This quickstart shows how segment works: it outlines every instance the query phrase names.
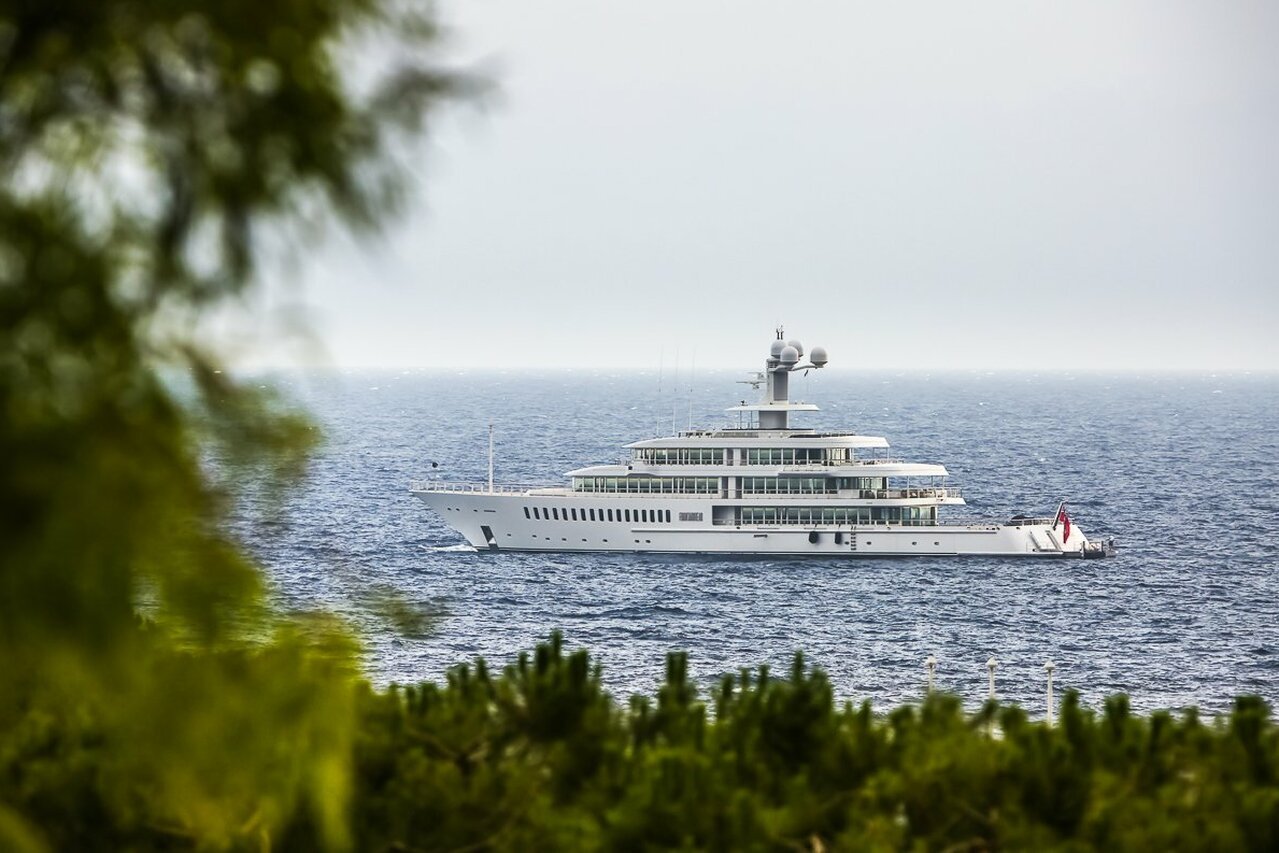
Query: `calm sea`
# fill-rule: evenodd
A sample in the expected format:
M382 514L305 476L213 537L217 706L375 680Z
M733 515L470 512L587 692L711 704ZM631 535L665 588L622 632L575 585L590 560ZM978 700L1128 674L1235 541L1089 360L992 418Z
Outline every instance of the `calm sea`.
M378 683L439 679L449 666L480 656L504 664L555 629L599 657L608 686L619 695L654 690L669 650L688 650L694 675L708 685L721 673L765 663L785 672L796 649L829 674L840 697L884 706L920 696L926 656L938 657L938 685L975 704L984 696L987 658L997 657L1000 696L1041 711L1044 660L1055 660L1057 685L1080 690L1090 705L1111 692L1128 692L1139 709L1195 705L1216 713L1242 692L1279 700L1279 376L1271 375L855 374L830 370L795 382L791 394L824 407L805 423L886 436L902 458L945 463L971 505L950 513L1002 518L1020 511L1048 515L1063 496L1089 536L1115 536L1121 556L1096 562L965 558L772 560L635 556L475 553L407 492L407 482L438 463L441 476L480 481L486 476L487 423L495 422L498 481L561 483L563 472L585 464L617 461L624 443L681 428L724 424L723 408L754 394L734 373L701 373L690 390L659 396L655 374L567 372L538 377L516 373L430 371L333 373L272 377L323 425L327 438L302 486L287 497L282 521L246 497L234 523L266 567L282 606L333 610L350 618L365 639L367 672ZM421 640L402 637L368 605L369 591L390 586L415 602L442 604L447 613L436 632Z

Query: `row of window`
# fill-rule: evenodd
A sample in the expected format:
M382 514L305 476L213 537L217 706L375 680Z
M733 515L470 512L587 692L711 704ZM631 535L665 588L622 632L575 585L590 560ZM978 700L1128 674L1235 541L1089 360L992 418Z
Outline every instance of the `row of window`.
M937 516L936 507L846 507L836 508L814 507L742 507L737 509L735 521L739 524L822 524L833 525L886 523L884 524L927 525L936 524Z
M720 480L716 477L574 477L573 482L573 491L580 492L628 493L649 494L718 494L720 489Z
M879 477L811 478L748 477L740 479L742 494L827 494L842 490L881 490L886 488L887 478Z
M745 477L740 480L741 493L746 494L822 494L834 493L837 489L837 481L832 478L809 478Z
M847 448L749 448L746 452L746 464L757 465L784 465L836 463L846 461Z
M724 464L726 449L718 448L642 448L634 450L634 457L636 461L652 464L672 464L687 465L710 464Z
M850 448L823 448L792 447L788 448L745 448L745 465L841 464L854 459ZM733 455L736 451L726 448L638 448L633 451L633 460L648 464L676 464L685 465L710 464L721 465L728 459L741 459Z
M539 507L524 506L523 510L526 517L533 520L579 521L613 521L637 523L669 523L671 519L671 510L649 509L615 509ZM680 513L680 519L685 520L686 513Z

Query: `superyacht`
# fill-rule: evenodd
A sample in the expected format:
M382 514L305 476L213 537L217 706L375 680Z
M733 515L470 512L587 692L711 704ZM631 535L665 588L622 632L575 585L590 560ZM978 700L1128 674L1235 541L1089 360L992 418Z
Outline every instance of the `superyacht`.
M948 471L941 465L886 458L886 438L792 426L792 415L819 410L816 405L790 400L791 374L824 368L829 360L823 347L813 347L806 360L800 341L786 341L780 328L763 367L748 383L764 389L759 403L732 406L736 425L642 440L626 446L628 455L621 464L590 465L567 473L568 485L544 487L508 486L493 483L491 430L488 483L456 483L432 479L411 482L409 490L479 550L648 552L756 555L908 556L970 555L1048 557L1096 557L1114 554L1113 541L1091 541L1060 504L1054 514L1042 517L1016 516L1006 521L945 521L942 511L966 503L958 489L947 484Z

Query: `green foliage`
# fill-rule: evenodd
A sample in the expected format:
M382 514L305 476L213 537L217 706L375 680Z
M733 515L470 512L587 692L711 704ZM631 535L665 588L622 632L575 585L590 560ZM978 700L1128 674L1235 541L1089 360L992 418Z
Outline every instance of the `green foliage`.
M366 609L402 636L411 639L422 638L433 634L448 611L439 602L431 601L410 600L400 591L390 585L378 584L366 591L362 602Z
M229 379L190 331L203 312L253 283L264 232L305 243L327 226L373 231L399 201L398 141L420 132L430 106L475 84L423 63L437 36L431 17L395 0L222 0L0 0L0 641L0 850L342 849L395 850L662 849L1279 849L1279 740L1265 704L1245 697L1226 720L1206 726L1195 715L1135 717L1120 696L1095 715L1068 694L1056 729L1029 722L1020 710L990 705L970 718L950 696L876 717L869 707L836 706L828 680L798 657L785 679L761 669L723 678L706 706L688 675L687 657L672 654L657 695L614 703L585 651L566 652L558 636L496 674L482 662L451 671L446 684L374 691L355 673L356 650L345 628L321 616L281 618L263 606L261 575L225 530L221 472L247 470L281 488L302 472L315 431L277 399ZM378 589L366 605L409 636L431 631L440 613Z
M584 651L567 654L558 636L495 676L482 661L452 671L446 684L360 693L354 831L358 848L371 850L534 849L1094 849L1273 850L1279 825L1279 735L1263 702L1243 697L1228 718L1204 727L1194 714L1132 716L1123 697L1114 697L1100 715L1081 708L1075 694L1066 694L1058 727L1029 721L1020 709L991 707L968 717L955 697L940 695L876 718L867 706L836 706L826 676L797 662L784 680L762 670L725 678L713 693L713 715L688 680L685 656L673 654L655 700L635 696L625 711L610 701ZM285 844L303 844L308 827L293 825Z
M470 84L424 63L436 35L430 16L391 0L286 0L270 3L146 0L5 0L0 6L0 517L0 847L128 846L161 833L173 843L223 846L262 841L299 813L310 814L318 839L335 848L347 845L351 742L354 736L353 647L341 629L320 619L283 622L263 607L261 576L221 524L227 499L212 471L249 468L278 487L301 473L315 431L271 396L229 380L191 332L202 312L253 283L264 236L313 239L323 226L371 231L393 210L402 181L396 142L420 132L428 107ZM338 71L372 46L381 60L356 87Z

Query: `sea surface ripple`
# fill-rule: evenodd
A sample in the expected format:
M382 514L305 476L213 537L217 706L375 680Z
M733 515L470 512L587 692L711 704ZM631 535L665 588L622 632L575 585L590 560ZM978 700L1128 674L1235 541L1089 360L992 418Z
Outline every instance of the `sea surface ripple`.
M1138 709L1198 707L1217 714L1244 692L1279 699L1279 377L1271 375L854 374L833 369L796 381L791 394L824 407L804 424L887 436L897 457L945 464L970 504L948 514L1005 518L1020 511L1049 515L1063 496L1089 536L1115 536L1121 556L1101 562L967 558L851 559L730 559L641 555L477 553L407 492L408 480L428 474L480 482L486 475L487 426L495 423L498 481L559 484L570 468L621 459L623 444L685 427L724 424L723 409L745 395L736 373L703 372L679 394L659 394L656 374L568 371L547 375L489 372L396 371L289 374L270 378L321 424L326 439L301 486L285 496L282 511L246 486L232 524L266 568L280 606L334 611L352 620L365 644L367 673L377 683L439 680L449 667L479 656L501 665L559 628L570 646L589 648L602 663L606 684L617 695L654 691L669 650L687 650L694 677L709 686L720 674L762 664L786 672L797 649L828 673L839 697L880 707L919 699L926 656L938 657L938 685L974 705L984 697L987 658L997 657L1000 698L1041 709L1045 660L1055 660L1057 686L1078 689L1088 704L1125 691ZM390 587L412 602L442 604L447 613L433 634L405 638L368 606L371 591Z

